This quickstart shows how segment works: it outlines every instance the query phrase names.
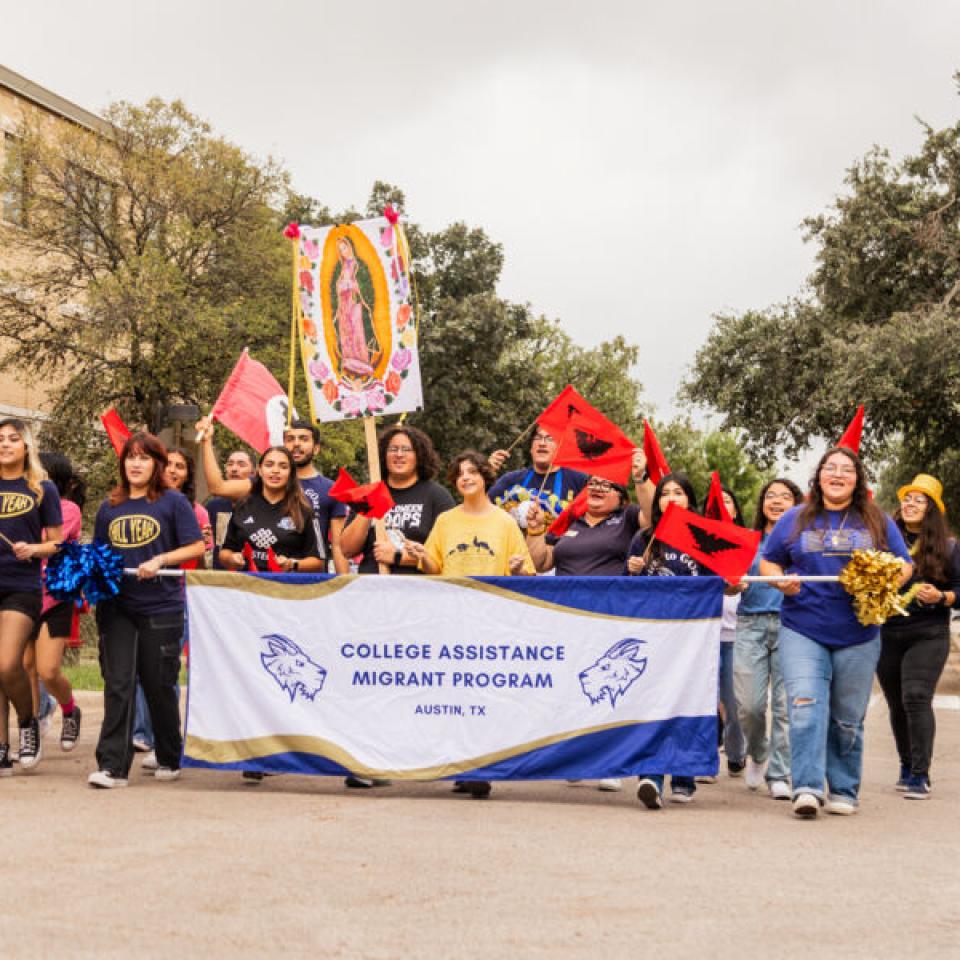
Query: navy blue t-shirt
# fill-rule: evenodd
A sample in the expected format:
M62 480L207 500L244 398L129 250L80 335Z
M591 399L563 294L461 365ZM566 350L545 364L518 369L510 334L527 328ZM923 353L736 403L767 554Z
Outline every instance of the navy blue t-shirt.
M97 513L94 532L95 539L108 542L122 555L124 567L133 568L161 553L167 553L203 539L192 504L182 493L166 489L153 503L142 497L128 500L114 507L104 500ZM146 581L124 575L118 600L122 605L139 614L175 613L182 611L184 605L182 581L178 578L161 576Z
M31 491L23 477L15 480L0 480L0 533L12 542L41 543L44 528L60 526L62 522L61 504L57 488L49 481L42 481L43 497L38 505L35 492ZM7 543L0 541L0 592L42 592L42 562L38 557L27 561L18 560Z
M827 511L814 521L814 525L799 531L794 528L801 506L792 508L781 516L763 547L763 559L779 565L785 572L803 575L839 575L849 561L854 550L878 548L859 516L848 511ZM862 626L856 616L852 598L838 582L804 582L798 594L784 597L781 609L781 624L827 647L846 647L870 641L879 635L879 626ZM900 532L892 520L886 518L886 550L910 563L908 550Z
M335 500L329 496L329 491L333 485L333 481L318 473L317 476L299 480L302 489L313 508L317 541L321 557L325 559L329 556L329 529L331 519L346 517L348 511L346 505Z

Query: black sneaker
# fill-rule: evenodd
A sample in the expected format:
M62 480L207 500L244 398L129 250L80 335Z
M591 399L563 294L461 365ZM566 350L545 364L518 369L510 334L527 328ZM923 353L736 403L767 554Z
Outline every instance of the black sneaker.
M0 778L12 776L13 771L13 767L10 755L9 743L0 743Z
M42 757L42 749L38 717L32 717L27 725L19 727L19 738L20 742L19 755L19 762L24 770L31 769L37 765Z
M468 783L468 791L473 798L481 799L489 797L492 791L491 783L487 781L473 781Z
M252 785L257 785L263 781L265 774L257 771L243 771L242 775L242 779Z
M469 793L469 783L466 781L454 781L454 784L452 788L452 792L457 793Z
M75 748L79 737L82 717L82 710L76 705L71 713L63 715L60 744L63 751L70 752Z
M900 769L900 775L898 781L896 782L895 789L900 792L905 792L909 788L911 776L911 770L909 765L901 764Z

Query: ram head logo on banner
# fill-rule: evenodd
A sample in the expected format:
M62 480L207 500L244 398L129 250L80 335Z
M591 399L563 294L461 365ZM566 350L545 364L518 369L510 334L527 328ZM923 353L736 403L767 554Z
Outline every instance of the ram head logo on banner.
M297 277L301 315L302 353L315 421L330 421L412 411L422 408L416 322L411 288L409 248L400 222L382 218L326 227L300 227Z

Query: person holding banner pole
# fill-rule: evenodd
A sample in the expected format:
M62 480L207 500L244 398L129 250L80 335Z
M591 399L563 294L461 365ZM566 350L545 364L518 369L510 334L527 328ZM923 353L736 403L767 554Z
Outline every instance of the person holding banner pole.
M740 722L746 741L747 752L745 782L748 790L756 790L765 783L772 799L790 800L791 796L789 781L790 759L787 709L779 649L780 611L783 599L782 593L769 583L750 583L743 595L738 609L734 654L734 686ZM803 498L799 487L788 479L778 478L768 482L760 491L753 527L762 533L762 540L749 571L750 576L758 573L764 545L777 522L787 510L799 504ZM767 717L768 701L771 717L769 738L767 734Z
M16 709L19 731L19 756L21 769L31 769L39 763L42 753L39 720L35 712L30 679L24 667L25 648L40 616L42 604L42 582L41 561L56 552L62 533L61 505L57 488L48 480L28 425L18 419L4 418L0 423L0 541L0 645L0 692ZM2 729L3 740L0 744L0 776L10 776L11 766L7 729ZM2 702L2 725L7 724L7 702Z
M696 512L697 500L692 484L686 474L676 471L663 476L655 487L652 498L650 526L636 535L630 546L624 571L631 576L699 576L705 573L698 562L686 554L666 545L654 537L654 532L669 504L674 503L681 507ZM639 778L637 796L641 803L649 809L661 809L663 804L663 792L664 774L646 774ZM684 804L692 801L697 790L695 777L671 776L671 802Z
M912 570L909 553L899 530L871 499L863 466L858 456L848 447L832 447L821 457L811 481L808 500L781 516L764 547L760 575L780 577L776 584L784 595L781 614L780 651L789 714L793 813L800 819L815 819L823 805L829 814L850 815L858 812L863 758L863 726L881 646L879 626L862 626L855 613L853 599L838 582L803 582L786 574L839 576L855 550L872 549L887 550L902 559L901 585L909 580Z
M142 685L154 726L158 767L153 776L161 783L179 779L182 746L179 705L175 687L180 665L180 643L184 627L184 589L180 579L157 576L163 567L176 567L203 556L205 547L195 512L186 496L166 487L167 448L153 435L137 431L124 443L119 459L120 481L97 511L94 534L95 541L106 542L122 555L124 568L136 567L137 577L122 577L118 595L96 604L100 666L104 681L104 716L96 752L98 770L88 777L89 786L104 789L125 787L133 756L132 736L137 681Z
M207 510L213 538L212 569L223 569L219 562L219 551L224 539L235 504L234 500L220 496L211 496L204 505ZM224 467L224 475L227 480L244 479L252 479L256 472L256 462L248 451L236 448L228 454Z

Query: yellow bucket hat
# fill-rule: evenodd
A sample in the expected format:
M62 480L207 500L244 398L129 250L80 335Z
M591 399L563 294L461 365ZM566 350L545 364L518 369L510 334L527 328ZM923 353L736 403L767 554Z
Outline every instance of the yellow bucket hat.
M935 503L939 509L941 513L945 514L945 507L942 498L943 487L940 481L930 475L924 474L917 474L912 482L901 487L898 491L898 499L902 500L908 492L919 492Z

